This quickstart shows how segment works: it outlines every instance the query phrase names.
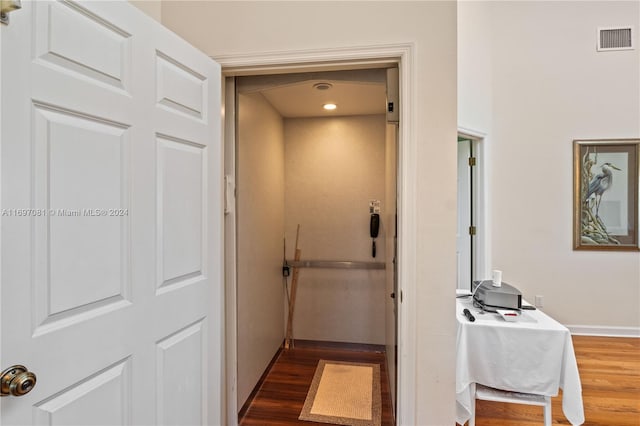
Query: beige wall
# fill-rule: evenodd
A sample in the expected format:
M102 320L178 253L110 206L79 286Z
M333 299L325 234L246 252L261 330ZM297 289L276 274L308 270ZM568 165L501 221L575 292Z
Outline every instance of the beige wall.
M590 1L578 2L460 2L460 84L459 123L488 133L484 146L487 159L488 206L492 262L488 267L502 269L504 280L519 287L531 302L537 294L544 296L544 310L559 321L578 331L598 330L619 334L629 328L640 331L640 255L636 252L573 251L572 246L572 208L573 192L572 139L639 138L640 131L640 49L615 52L596 52L596 28L620 25L640 26L640 3L634 2ZM635 44L640 45L637 30Z
M162 15L162 0L130 0L130 3L137 7L151 17L157 21L161 23Z
M412 206L400 212L417 219L404 232L417 240L415 246L405 246L405 256L414 260L403 273L417 278L406 284L410 290L405 296L405 330L400 351L403 356L400 375L403 380L399 402L400 419L406 424L433 425L453 424L455 416L455 301L452 296L455 285L456 173L456 2L400 2L305 2L234 1L222 2L163 2L163 23L212 57L232 55L317 49L346 48L397 43L412 43L411 63L400 64L411 69L411 105L400 114L411 123L410 132L401 136L407 145L416 147L410 158L402 158L408 164L416 164L418 177L411 182L402 181L404 206Z
M377 243L377 258L371 258L371 239L369 233L369 199L381 200L383 211L386 207L384 197L385 147L385 115L372 116L295 119L285 119L285 203L288 258L293 258L296 229L300 223L299 247L302 251L302 259L314 260L363 261L385 261L384 220ZM294 338L316 340L381 344L385 344L385 275L383 270L304 269L300 271L294 321Z
M242 254L237 258L237 304L238 410L242 406L284 339L282 263L282 248L284 229L284 150L283 125L281 117L260 94L242 94L238 96L237 197L237 251Z
M493 86L492 73L492 39L491 2L481 1L459 1L458 6L458 125L463 128L485 132L490 139L490 128L492 117L492 110L491 106Z

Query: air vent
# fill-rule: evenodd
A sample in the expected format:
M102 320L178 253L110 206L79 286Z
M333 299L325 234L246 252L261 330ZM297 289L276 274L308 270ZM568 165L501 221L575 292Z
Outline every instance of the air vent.
M598 43L597 50L600 51L623 50L633 50L633 40L632 27L621 27L619 28L598 28Z

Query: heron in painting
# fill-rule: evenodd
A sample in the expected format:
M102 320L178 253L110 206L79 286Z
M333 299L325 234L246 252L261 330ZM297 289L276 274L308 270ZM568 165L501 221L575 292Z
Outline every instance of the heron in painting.
M601 165L601 172L594 177L589 184L585 200L588 200L591 196L595 194L596 210L596 217L598 217L600 203L603 193L611 187L613 178L612 169L620 171L621 169L608 162Z

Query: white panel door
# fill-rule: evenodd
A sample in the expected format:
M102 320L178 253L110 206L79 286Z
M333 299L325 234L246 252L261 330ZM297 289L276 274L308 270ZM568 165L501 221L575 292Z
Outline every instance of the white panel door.
M222 275L221 270L222 236L220 112L220 69L217 64L126 2L23 1L23 9L11 13L11 25L1 27L1 230L1 321L0 368L21 364L37 375L37 385L27 395L3 397L0 402L0 425L196 425L221 423Z

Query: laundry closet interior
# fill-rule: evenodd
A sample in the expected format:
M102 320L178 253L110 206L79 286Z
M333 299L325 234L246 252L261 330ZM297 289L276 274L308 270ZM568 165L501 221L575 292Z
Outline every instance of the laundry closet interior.
M392 388L395 380L396 314L396 220L398 137L398 69L383 68L235 77L235 171L235 284L237 347L237 408L243 406L276 354L285 345L290 305L294 306L291 329L292 345L297 341L374 345L387 352L388 372ZM291 297L295 265L299 268L294 303ZM335 104L333 111L322 108L327 103ZM296 240L300 263L295 263Z

